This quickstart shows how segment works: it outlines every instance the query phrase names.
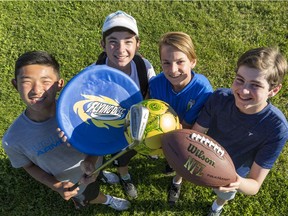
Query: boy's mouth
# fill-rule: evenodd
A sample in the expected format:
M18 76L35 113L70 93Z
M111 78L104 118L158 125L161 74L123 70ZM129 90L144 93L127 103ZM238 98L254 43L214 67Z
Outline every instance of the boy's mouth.
M250 97L245 97L244 95L244 97L239 94L237 94L238 99L242 100L240 101L246 101L244 102L252 100L252 98Z
M252 100L252 98L247 96L248 97L244 97L239 94L237 94L237 97L239 102L246 103Z
M173 79L176 79L180 77L181 75L182 77L182 73L178 73L176 74L170 74L169 77Z
M33 104L39 103L45 100L45 97L39 97L35 98L31 98L32 105Z
M127 56L114 56L115 58L119 60L123 60L127 58Z

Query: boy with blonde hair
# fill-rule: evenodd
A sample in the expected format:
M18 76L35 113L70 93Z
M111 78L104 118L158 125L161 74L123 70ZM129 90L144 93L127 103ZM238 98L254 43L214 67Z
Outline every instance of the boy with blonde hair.
M176 112L179 118L182 128L191 128L204 104L212 93L213 89L209 81L205 76L194 71L197 61L196 51L195 51L193 42L190 36L183 32L169 32L162 35L162 36L159 42L159 51L161 63L163 71L155 77L153 77L149 83L150 93L151 98L159 99L168 103ZM169 190L168 201L170 205L174 205L179 198L181 189L182 177L177 174L173 179ZM166 164L166 170L169 170L170 165Z

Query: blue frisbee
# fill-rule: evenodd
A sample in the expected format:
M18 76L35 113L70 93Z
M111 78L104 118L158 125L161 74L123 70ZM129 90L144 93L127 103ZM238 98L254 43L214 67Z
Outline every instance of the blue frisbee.
M57 119L59 127L66 135L69 143L82 153L93 155L98 155L98 156L115 153L129 145L125 138L124 129L125 118L131 106L143 100L140 90L133 80L123 72L105 65L91 65L83 70L70 80L61 93L58 99L57 106Z

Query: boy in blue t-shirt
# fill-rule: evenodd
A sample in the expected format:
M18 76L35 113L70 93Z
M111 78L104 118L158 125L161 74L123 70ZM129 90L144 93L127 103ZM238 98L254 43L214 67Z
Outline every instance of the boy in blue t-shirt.
M182 32L168 32L161 37L159 44L159 53L163 72L155 77L153 77L149 83L150 93L150 97L167 102L175 111L179 118L182 128L191 128L204 104L212 93L213 89L209 81L204 75L196 73L193 70L196 65L197 59L196 54L192 40L190 36ZM182 180L181 176L176 175L173 179L170 189L169 188L168 202L173 205L179 199ZM165 169L169 168L168 164Z
M217 195L217 200L215 200L208 215L211 216L220 215L224 204L235 197L236 191L240 192L247 195L253 195L257 194L261 186L288 139L288 123L283 113L269 102L269 98L275 96L281 89L284 76L287 72L287 61L276 48L268 48L264 47L250 50L243 54L238 60L236 72L236 76L232 85L231 89L219 89L214 92L205 105L192 129L204 133L206 133L218 142L226 149L233 161L237 172L237 181L224 187L220 187L214 190Z

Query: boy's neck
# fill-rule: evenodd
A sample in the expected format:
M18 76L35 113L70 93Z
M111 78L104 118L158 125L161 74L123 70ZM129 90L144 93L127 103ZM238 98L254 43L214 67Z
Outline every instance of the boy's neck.
M38 111L38 112L27 108L25 111L25 115L31 120L35 122L42 122L46 121L52 117L55 116L56 112L56 106L55 109L45 110Z
M109 66L119 70L123 72L129 76L131 75L131 63L128 64L124 67L120 67L114 64L108 59L107 64Z

